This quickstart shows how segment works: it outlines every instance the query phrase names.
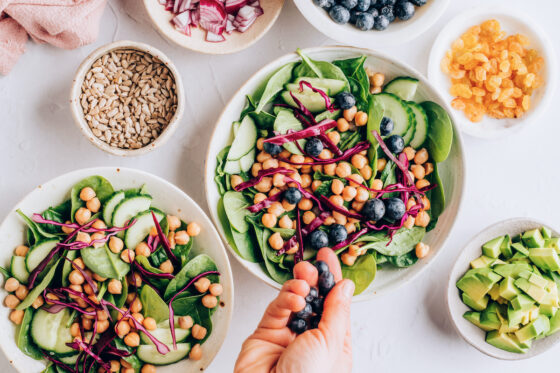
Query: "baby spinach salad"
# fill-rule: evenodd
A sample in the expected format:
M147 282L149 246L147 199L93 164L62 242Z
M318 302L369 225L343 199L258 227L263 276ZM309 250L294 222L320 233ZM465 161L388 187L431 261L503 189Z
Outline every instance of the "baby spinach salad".
M365 290L375 278L378 267L392 266L401 268L410 266L428 254L429 247L422 242L426 233L434 228L445 207L444 187L438 174L438 164L445 161L451 149L453 134L452 124L446 111L433 101L413 102L419 81L411 77L397 77L384 86L377 95L369 93L372 74L366 70L367 56L332 61L315 61L298 50L301 60L286 64L270 75L253 94L247 96L247 103L238 120L232 124L233 142L218 154L215 180L221 196L218 206L218 214L230 245L241 258L260 264L273 280L281 284L292 277L292 267L300 260L314 260L317 251L323 247L331 247L341 258L344 276L356 282L356 295Z
M0 269L6 280L4 286L9 293L3 303L11 309L10 320L17 325L16 342L21 351L32 358L49 362L44 372L130 372L153 373L158 365L167 365L186 359L199 360L202 356L202 346L212 331L212 318L223 290L216 264L207 254L192 254L193 243L202 228L195 222L186 223L176 216L167 214L152 205L152 199L145 187L115 191L109 181L99 176L90 176L70 188L69 199L59 205L29 216L17 211L27 225L26 244L16 248L8 269Z

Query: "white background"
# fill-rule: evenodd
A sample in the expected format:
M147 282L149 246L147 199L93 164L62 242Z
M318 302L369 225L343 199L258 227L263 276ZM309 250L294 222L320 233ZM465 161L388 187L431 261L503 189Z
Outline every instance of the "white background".
M336 44L309 25L289 0L275 25L264 38L247 50L230 56L211 56L194 53L171 44L158 35L151 26L140 0L111 0L102 18L100 36L95 44L71 51L60 50L44 45L27 43L27 50L8 77L0 77L0 217L8 214L16 203L36 186L63 173L80 168L96 166L123 166L137 168L156 174L178 185L206 209L202 180L205 153L213 127L224 105L253 72L270 61L297 48ZM393 293L352 307L352 326L354 350L354 372L430 372L527 371L556 367L559 347L531 360L519 362L503 362L487 357L468 345L455 332L447 315L444 293L451 264L469 238L491 223L515 216L531 216L542 220L559 229L560 203L557 194L560 177L557 160L560 126L556 109L553 105L535 125L508 138L486 141L465 137L467 176L463 208L444 252L418 279ZM127 39L149 43L162 50L179 68L187 92L185 116L174 136L165 147L147 155L130 159L111 156L94 147L81 134L72 120L68 104L68 97L73 75L81 61L98 46L120 39ZM560 3L556 0L452 0L444 16L427 32L412 42L382 50L425 73L431 46L439 30L455 15L477 4L500 3L522 10L545 29L556 47L560 45L559 19ZM232 257L236 293L234 318L224 345L208 372L231 372L242 342L254 328L266 305L277 293L246 272ZM4 356L0 356L0 372L13 372ZM552 103L560 102L558 92ZM10 338L14 336L3 334L0 338Z

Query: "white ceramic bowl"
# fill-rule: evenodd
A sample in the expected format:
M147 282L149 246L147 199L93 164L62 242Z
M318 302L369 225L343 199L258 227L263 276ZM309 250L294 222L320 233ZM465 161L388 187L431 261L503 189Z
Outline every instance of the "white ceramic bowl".
M315 28L328 37L344 44L366 48L377 48L385 46L395 46L410 41L419 36L431 27L444 13L448 5L450 0L429 0L423 7L416 7L416 12L413 18L407 21L401 21L397 20L389 25L388 29L381 31L372 30L368 31L362 31L350 24L340 25L333 21L326 10L315 5L312 0L294 0L294 2L302 14Z
M537 220L526 218L514 218L499 222L485 229L470 240L460 253L450 273L447 294L447 302L449 314L458 333L471 345L485 354L498 359L507 360L518 360L530 358L540 354L551 348L560 341L559 333L534 342L528 352L524 354L513 353L502 350L486 343L484 331L463 318L463 314L471 309L462 302L456 283L470 267L470 262L482 255L481 249L482 245L493 238L508 234L512 236L528 230L545 226L551 228L554 236L560 236L558 232L548 225Z
M70 94L70 107L74 121L84 136L94 145L104 151L117 156L134 156L141 155L153 150L162 145L170 138L177 127L184 113L185 99L185 94L180 74L170 59L159 50L147 44L131 41L124 40L115 42L102 46L91 53L82 63L78 68L73 81ZM143 147L138 149L123 149L111 146L94 135L86 122L80 102L80 97L82 90L82 84L88 72L92 65L97 59L111 51L119 49L128 49L139 50L159 59L170 71L174 78L176 86L177 106L176 112L166 127L154 141Z
M265 35L275 22L279 15L283 6L285 0L263 0L260 2L264 12L246 32L242 33L235 31L230 34L225 35L226 41L215 43L206 41L206 31L200 28L191 28L191 37L180 32L172 25L171 21L174 16L171 12L165 10L164 6L160 4L158 0L144 0L144 5L149 16L158 31L168 39L180 46L189 49L202 53L211 54L228 54L237 52L247 48L252 45Z
M546 34L539 25L537 21L533 20L524 13L520 13L511 8L482 6L466 11L454 18L442 29L433 45L429 58L428 75L430 81L439 91L448 103L454 98L449 92L451 85L451 80L441 69L440 64L447 50L451 49L452 42L457 39L472 26L477 25L489 19L495 19L499 21L503 29L509 34L521 33L530 39L530 48L536 49L545 60L545 66L542 72L545 84L534 92L531 98L531 106L529 111L519 119L495 119L485 116L481 122L475 123L470 122L462 112L451 109L456 112L457 124L461 131L472 136L488 139L502 137L537 123L538 118L548 107L553 97L557 82L557 64L554 48Z
M445 242L453 226L461 204L465 170L461 136L454 128L454 141L449 157L439 168L444 185L447 203L446 210L440 218L436 228L427 235L425 241L431 248L430 255L408 269L386 269L379 271L372 285L361 294L353 298L357 301L369 299L378 294L388 292L411 280L431 264L443 248ZM267 76L280 67L289 62L300 59L294 52L271 62L253 75L236 93L226 106L216 125L207 153L205 177L206 196L211 215L223 239L227 242L217 214L217 206L220 196L214 180L217 154L232 141L232 122L237 120L245 104L246 94L252 94ZM403 75L415 77L420 80L416 100L431 100L441 105L450 112L448 105L419 72L406 65L378 52L361 48L333 46L312 48L302 51L315 60L331 60L355 57L363 54L369 56L365 65L376 71L385 73L388 79ZM243 266L261 280L279 290L280 285L268 277L259 264L249 262L239 257L228 244L231 254L237 258Z
M101 167L78 170L62 175L37 187L15 206L0 226L0 245L3 249L0 253L0 265L8 264L15 247L24 242L25 225L14 211L19 208L28 215L34 212L40 212L69 198L70 189L73 184L91 175L99 175L108 179L116 189L138 187L144 184L153 197L154 205L167 212L172 213L187 221L196 221L202 227L200 235L196 237L193 252L198 253L204 252L214 259L221 274L220 279L224 289L221 299L223 304L212 317L214 327L211 335L203 346L203 358L198 361L185 360L167 367L159 367L158 372L169 373L178 371L196 373L206 369L217 354L226 336L232 316L234 293L232 273L227 255L219 236L210 220L203 211L188 195L172 184L154 175L139 170L111 167ZM24 355L15 344L15 327L8 318L10 310L2 305L0 309L0 329L5 334L0 346L13 367L22 373L43 371L45 364ZM2 300L7 294L2 286Z

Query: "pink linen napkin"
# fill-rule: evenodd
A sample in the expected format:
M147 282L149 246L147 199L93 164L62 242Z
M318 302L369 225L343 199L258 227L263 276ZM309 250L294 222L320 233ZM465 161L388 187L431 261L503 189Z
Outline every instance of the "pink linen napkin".
M35 41L39 43L48 43L60 48L73 49L93 42L97 37L99 29L99 21L107 0L0 0L0 73L6 75L17 61L19 57L25 50L25 45L28 35Z

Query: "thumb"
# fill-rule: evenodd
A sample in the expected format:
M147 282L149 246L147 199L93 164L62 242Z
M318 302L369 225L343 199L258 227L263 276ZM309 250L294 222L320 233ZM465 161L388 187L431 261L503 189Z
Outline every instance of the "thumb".
M339 343L342 344L350 326L351 302L355 287L354 283L350 280L346 279L339 282L329 293L325 299L323 313L319 327L326 337L329 344Z

